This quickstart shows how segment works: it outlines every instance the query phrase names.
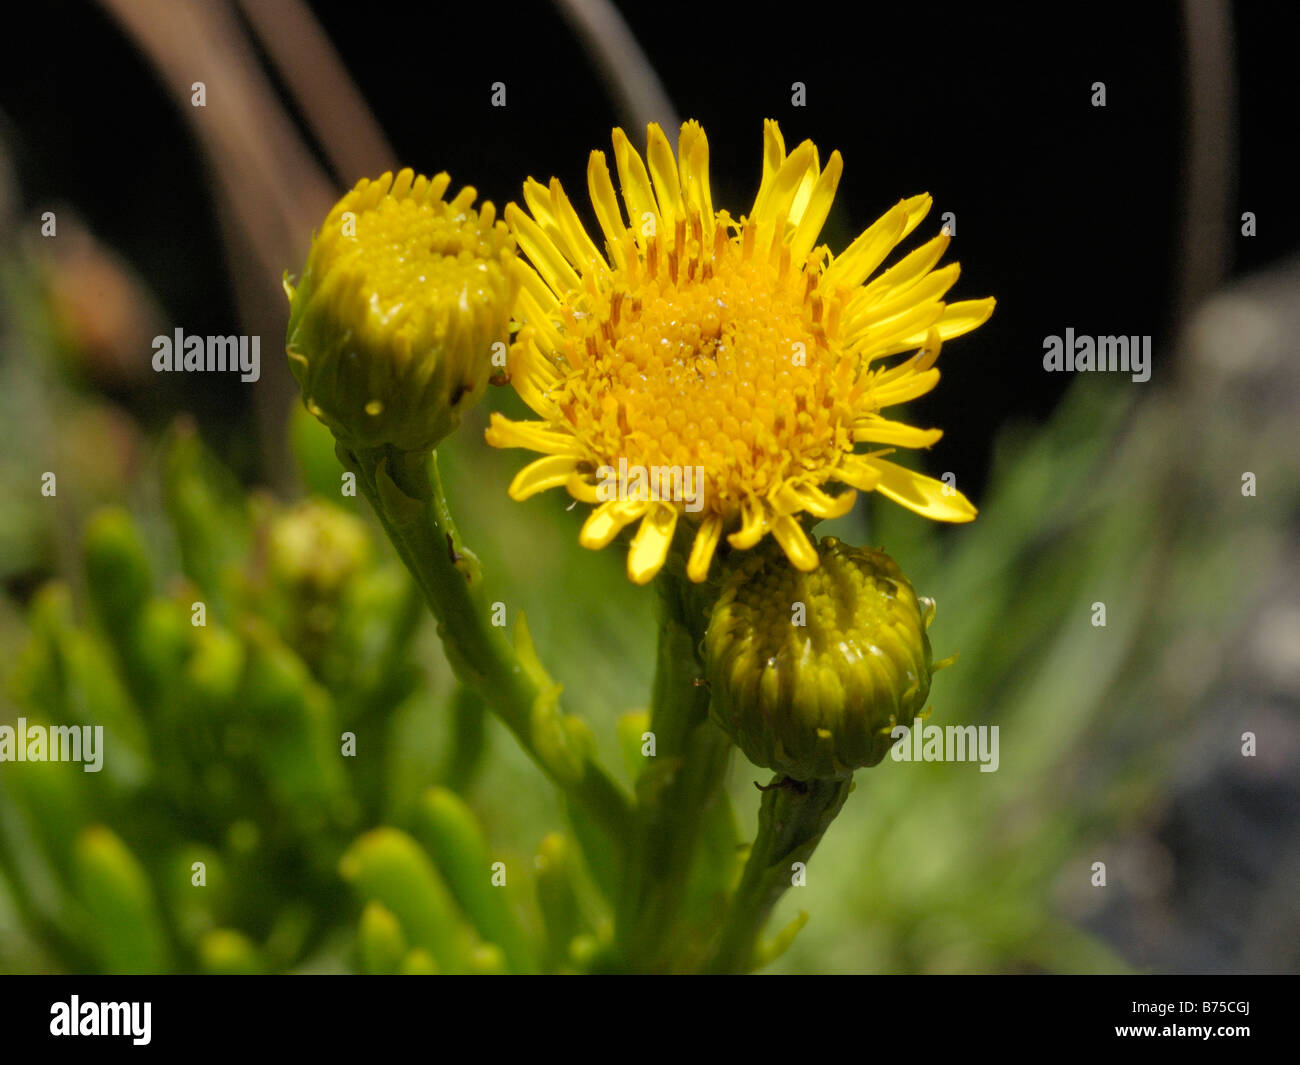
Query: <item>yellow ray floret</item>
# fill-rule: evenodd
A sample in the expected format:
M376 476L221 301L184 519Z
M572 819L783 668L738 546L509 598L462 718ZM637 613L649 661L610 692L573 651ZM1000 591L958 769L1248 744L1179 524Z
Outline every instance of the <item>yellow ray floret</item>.
M835 257L816 242L832 204L843 166L837 151L822 165L810 140L788 153L776 121L765 123L762 179L751 211L737 220L712 206L707 138L696 121L683 124L675 155L661 127L651 124L644 159L619 128L612 134L621 205L603 152L591 153L588 188L601 239L591 239L559 181L525 183L524 208L510 203L504 217L529 262L516 311L522 327L510 354L511 383L540 420L517 423L495 413L486 437L493 446L527 448L545 456L522 469L509 488L516 500L562 485L578 500L597 504L579 534L584 547L603 548L627 526L639 521L627 558L630 579L644 584L661 569L680 526L690 533L687 575L702 582L724 534L732 548L751 548L770 532L799 570L814 569L819 560L799 517L836 517L852 507L856 490L875 491L933 520L969 522L976 509L957 491L884 458L894 447L928 448L942 433L890 420L879 412L929 392L940 378L935 365L942 342L975 329L991 315L994 300L944 302L960 271L956 264L935 269L950 239L944 232L877 274L884 260L919 224L932 203L928 194L902 200Z

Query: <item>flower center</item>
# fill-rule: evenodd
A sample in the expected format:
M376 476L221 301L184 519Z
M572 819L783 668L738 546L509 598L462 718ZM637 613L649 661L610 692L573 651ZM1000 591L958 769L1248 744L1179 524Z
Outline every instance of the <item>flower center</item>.
M355 221L355 241L350 244L349 265L365 278L364 289L372 312L386 320L427 307L441 308L449 296L466 291L471 304L499 286L501 266L496 262L505 236L492 227L490 218L485 226L474 209L460 202L464 196L449 204L427 196L410 195L401 199L386 197L371 209L358 212Z
M864 387L836 341L841 299L819 292L820 263L813 255L803 266L791 264L788 245L779 239L771 249L757 250L753 225L734 225L720 213L711 247L704 245L699 217L692 218L690 239L680 219L672 240L651 236L637 256L626 239L628 268L614 271L612 283L578 294L563 305L565 359L570 371L551 394L576 435L603 463L703 469L703 497L710 511L733 515L747 495L763 496L789 478L810 471L813 484L825 479L836 464L836 453L853 451L854 401Z

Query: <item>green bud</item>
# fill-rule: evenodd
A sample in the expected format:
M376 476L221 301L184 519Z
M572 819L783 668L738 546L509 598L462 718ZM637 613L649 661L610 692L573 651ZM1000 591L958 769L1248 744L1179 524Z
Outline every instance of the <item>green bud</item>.
M221 975L263 974L266 970L266 964L255 944L241 932L230 929L214 929L204 934L199 943L198 954L201 967L205 973Z
M618 744L626 768L633 779L637 779L650 763L650 759L643 753L645 741L643 738L649 729L650 716L647 710L633 710L621 715L616 725Z
M17 827L17 819L21 818L23 832L49 859L62 878L70 877L75 843L89 818L90 798L95 792L83 772L69 772L69 766L60 762L35 761L17 765L7 763L0 767L0 809L8 808L14 821L9 830ZM42 718L28 717L28 725L48 726L48 722Z
M233 919L232 880L219 853L201 843L188 842L174 850L162 869L163 883L160 890L179 938L185 942L195 942L204 934Z
M877 765L894 741L890 733L896 725L910 726L925 705L934 668L927 632L934 604L918 598L896 563L881 551L851 547L829 536L817 546L820 564L808 573L796 569L776 550L753 551L732 560L704 639L706 666L712 694L711 715L753 762L798 780L846 778L859 768Z
M164 463L164 500L176 534L184 573L198 585L210 611L224 617L228 595L225 574L242 566L252 547L251 519L245 495L236 478L203 445L193 424L185 419L177 423L168 442Z
M510 972L505 954L501 948L495 944L489 943L482 943L475 947L472 956L473 972L478 975L506 975Z
M310 828L320 827L330 817L350 814L340 759L332 700L328 692L315 683L301 660L260 621L249 618L243 628L248 657L243 699L249 723L258 729L254 750L274 791L295 807L301 821Z
M400 923L394 914L380 902L373 900L366 904L361 916L357 944L359 965L363 973L373 975L395 974L401 971L402 962L407 953L407 945Z
M418 805L417 821L421 838L448 882L457 900L485 940L500 946L512 971L519 973L537 972L537 960L512 907L513 895L507 869L496 867L483 832L474 814L460 798L447 789L435 787L425 792ZM497 882L499 877L505 877L504 884Z
M246 657L243 643L230 632L215 624L196 630L194 634L194 651L185 667L186 693L216 720L237 696Z
M431 953L423 948L413 948L402 961L399 972L400 975L438 975L440 971L436 961Z
M535 861L536 875L536 891L546 933L548 967L553 968L568 961L569 944L582 928L581 908L574 886L572 865L574 861L569 841L562 834L552 832L542 839Z
M473 971L473 940L444 881L428 856L411 837L397 829L384 827L372 830L358 839L343 856L340 865L341 874L365 901L377 900L392 912L413 944L430 952L442 972L467 973Z
M145 549L130 515L124 509L115 507L101 511L92 518L87 528L85 550L87 589L91 606L109 638L116 643L134 634L150 594L152 579Z
M271 574L278 584L315 598L336 598L341 590L370 560L371 540L365 524L358 518L332 505L310 499L277 513L270 523L268 541Z
M168 951L156 902L145 871L122 841L109 829L97 825L84 831L76 845L75 862L77 894L89 914L88 943L102 972L113 974L161 973L169 970Z

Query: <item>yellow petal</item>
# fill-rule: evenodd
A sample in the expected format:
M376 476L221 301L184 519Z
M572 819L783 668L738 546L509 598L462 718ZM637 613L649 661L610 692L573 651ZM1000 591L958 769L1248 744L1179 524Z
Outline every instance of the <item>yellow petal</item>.
M560 411L549 397L549 391L558 380L558 376L537 345L531 327L527 327L511 350L511 362L510 377L512 386L531 409L549 422L558 419Z
M728 535L728 542L734 547L740 549L749 549L756 545L767 531L767 522L764 505L753 498L747 498L742 504L742 524L740 529Z
M546 422L515 422L493 411L485 437L491 446L501 448L517 447L554 455L582 455L581 447L572 435L566 432L554 429Z
M868 362L900 351L915 350L923 342L928 330L942 318L945 308L944 303L934 302L917 305L887 319L867 324L846 324L846 333L850 347L857 347L861 354ZM912 340L919 334L921 341Z
M812 249L832 206L842 171L843 164L840 152L834 151L812 190L807 207L800 218L796 232L791 242L791 254L794 261L802 261Z
M604 154L598 151L592 151L588 167L588 188L594 211L606 239L609 254L618 267L626 268L621 245L622 234L626 231Z
M906 219L900 240L907 237L927 214L932 204L932 197L927 192L905 199L902 203L906 213Z
M517 298L516 313L521 321L525 323L541 336L547 348L553 351L561 350L563 346L561 334L556 323L556 313L554 309L554 296L546 285L534 271L528 268L522 276L532 275L537 284L547 295L541 299L529 284L522 286Z
M646 214L657 218L658 209L649 177L641 157L632 146L621 128L615 128L613 135L615 158L624 200L627 206L631 229L637 236L640 243L644 241L642 234Z
M923 372L910 374L886 385L872 389L870 393L873 400L882 408L909 401L927 393L936 386L940 378L940 371L932 368Z
M762 175L759 190L755 198L751 216L756 215L760 207L765 201L772 183L786 158L784 142L778 123L774 120L769 119L764 121L764 145Z
M566 256L576 265L583 266L587 271L601 275L609 273L609 267L604 257L591 239L558 179L552 178L549 191L555 221L566 241Z
M834 259L823 275L822 284L830 289L841 286L851 288L858 286L883 261L902 238L908 215L904 201L895 206L855 239L843 253Z
M566 489L573 498L582 502L592 504L602 503L608 501L608 490L603 488L604 482L597 478L592 480L592 475L575 472L566 480Z
M906 291L923 279L941 259L951 240L949 236L942 234L910 253L870 282L855 299L855 303L860 300L863 306L870 306L884 300L893 300L896 295Z
M942 343L937 328L931 327L926 338L925 346L912 357L886 370L878 372L872 382L872 387L877 393L890 384L904 377L917 375L931 368L937 360L942 348Z
M710 514L701 524L694 539L687 565L687 576L693 582L698 583L703 582L706 578L719 541L724 522L720 514Z
M582 546L592 549L599 549L608 545L626 525L642 516L650 504L644 501L630 500L619 500L604 503L588 516L579 534L579 541Z
M537 493L565 484L576 468L580 460L576 456L554 455L536 460L524 467L514 478L509 486L508 493L513 500L520 501L526 499Z
M940 429L922 429L877 416L870 416L855 424L853 435L856 442L873 442L911 448L928 448L938 441L943 435Z
M630 545L627 562L628 577L636 584L645 584L654 577L664 564L673 537L678 515L677 508L662 502L651 504L651 508L643 517L639 528Z
M880 471L870 464L869 457L861 455L846 455L833 475L840 481L862 491L873 491L881 477Z
M811 199L814 188L821 171L817 148L813 143L811 164L806 169L797 187L787 214L787 221L790 226L797 227L801 221Z
M867 459L881 474L876 490L886 497L915 512L933 520L959 523L973 521L978 511L960 492L938 481L906 468L879 458Z
M709 168L709 149L706 135L699 123L692 120L684 123L679 134L678 159L683 197L688 209L698 212L703 222L705 244L710 244L713 238L714 217L711 195Z
M773 180L766 196L760 204L756 202L752 218L759 224L759 248L764 249L763 241L775 232L783 235L794 199L810 167L814 165L815 149L811 141L804 141L788 156Z
M656 123L650 123L648 129L647 158L660 213L669 225L685 214L678 178L678 165L669 142L661 127Z
M771 531L792 564L798 569L806 572L816 569L819 563L818 555L799 522L792 515L782 515L773 522Z
M942 315L935 324L943 341L968 333L983 324L991 315L997 301L991 297L985 299L959 302L947 304ZM925 342L926 329L908 337L900 351L917 347Z
M874 319L884 319L897 314L911 306L940 302L960 276L960 265L955 263L930 273L918 283L896 292L865 310L856 310L846 314L846 318L852 317L868 324Z
M856 492L848 491L833 496L813 484L796 485L786 482L772 496L772 504L778 513L793 514L805 511L820 519L831 519L840 517L852 510L856 497Z
M537 271L555 293L560 296L579 285L579 276L552 241L537 223L515 204L511 203L506 206L506 218L519 244Z

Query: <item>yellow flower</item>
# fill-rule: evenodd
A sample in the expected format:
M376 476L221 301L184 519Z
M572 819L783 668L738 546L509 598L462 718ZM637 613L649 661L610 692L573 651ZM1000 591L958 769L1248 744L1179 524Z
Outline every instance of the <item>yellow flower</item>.
M576 499L599 504L584 524L579 541L588 548L605 547L625 526L640 520L628 557L628 576L643 584L662 568L680 520L693 524L687 571L692 581L704 581L722 533L734 548L752 548L770 531L799 570L815 569L819 558L797 516L829 518L848 512L858 490L874 490L932 520L970 521L976 509L956 491L883 458L894 446L929 447L942 433L885 419L880 410L925 394L936 384L940 342L976 328L992 313L993 299L944 304L943 297L958 277L958 265L934 269L950 238L943 232L868 283L869 276L926 215L932 199L924 194L899 202L837 257L815 243L832 203L843 165L838 151L820 168L816 147L807 140L788 155L776 121L766 122L762 181L751 211L737 221L712 206L706 136L697 122L682 125L676 158L662 129L651 124L645 162L618 128L612 137L627 219L622 215L603 153L591 153L588 188L604 238L604 251L589 237L558 180L524 185L528 213L511 203L505 217L534 270L526 270L516 313L523 326L509 356L512 384L541 421L515 422L494 414L487 436L493 446L527 448L547 456L524 467L509 487L516 500L562 484ZM671 490L695 480L696 498ZM880 361L906 351L914 354L889 366ZM888 445L859 452L856 445Z
M508 340L510 315L519 284L514 242L489 201L474 209L475 190L467 185L450 202L442 199L451 181L445 172L430 179L407 169L372 180L363 179L334 206L313 242L299 287L284 286L292 304L286 349L307 406L348 448L392 446L404 451L427 451L458 426L462 414L483 397L492 369L492 345Z

